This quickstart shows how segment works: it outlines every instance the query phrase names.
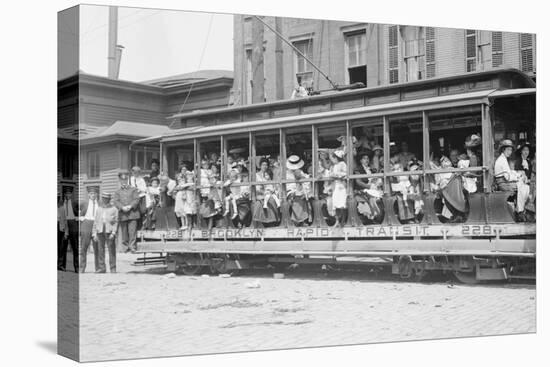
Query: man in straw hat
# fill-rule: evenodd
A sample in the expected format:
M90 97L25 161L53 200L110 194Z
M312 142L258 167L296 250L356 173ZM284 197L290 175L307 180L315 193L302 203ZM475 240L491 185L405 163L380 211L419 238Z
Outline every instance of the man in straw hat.
M97 257L98 269L96 269L96 273L106 273L105 256L105 247L108 246L110 273L116 273L116 247L115 240L118 227L118 210L111 203L111 193L102 192L101 197L101 204L96 213L93 226L92 235L97 244L97 251L93 254Z
M510 158L514 150L514 143L509 139L503 139L499 145L500 156L496 159L494 169L495 181L500 191L517 192L516 207L518 221L525 221L526 219L524 211L525 209L525 205L529 197L530 189L525 175L516 171L511 169L508 159Z
M92 230L96 212L97 212L99 205L97 198L97 187L88 187L88 201L83 203L80 208L80 231L81 241L80 264L80 272L84 274L87 264L87 254L90 243L92 243L94 258L95 270L98 271L97 243L92 237Z
M119 225L121 229L122 243L126 252L135 252L136 248L137 223L140 218L139 206L140 200L138 190L128 184L129 175L127 170L123 170L119 172L118 176L120 184L120 188L115 191L113 198L114 205L119 211Z

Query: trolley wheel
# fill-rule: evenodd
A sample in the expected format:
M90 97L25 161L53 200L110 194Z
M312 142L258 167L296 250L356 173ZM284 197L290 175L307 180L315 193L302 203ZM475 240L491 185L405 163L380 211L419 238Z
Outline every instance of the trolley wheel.
M232 260L236 260L240 259L238 254L231 255L233 254L222 254L218 257L215 257L217 261L213 261L210 266L210 270L213 275L217 273L222 274L236 275L239 273L239 269L232 268L228 270L228 261Z
M202 267L202 265L197 265L193 264L194 261L199 260L201 259L199 254L186 254L183 258L181 263L179 264L179 268L185 276L186 275L195 275L199 273Z
M460 282L464 284L474 285L475 284L479 284L480 280L476 279L476 274L475 270L471 272L467 272L455 271L453 273L454 277Z

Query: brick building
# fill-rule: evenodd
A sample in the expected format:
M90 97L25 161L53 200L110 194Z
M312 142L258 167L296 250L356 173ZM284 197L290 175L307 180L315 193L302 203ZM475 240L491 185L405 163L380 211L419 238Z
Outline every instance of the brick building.
M516 68L535 78L536 72L535 34L397 25L287 18L281 18L281 34L311 60L338 85L362 82L368 87L426 79L501 68ZM235 104L250 104L252 92L252 16L234 15L234 86ZM299 79L315 90L331 89L331 85L322 75L287 45L283 43L283 74L284 98L289 98ZM264 27L264 55L265 99L270 102L276 99L275 61L276 57L275 33ZM275 28L275 17L262 17L267 24Z

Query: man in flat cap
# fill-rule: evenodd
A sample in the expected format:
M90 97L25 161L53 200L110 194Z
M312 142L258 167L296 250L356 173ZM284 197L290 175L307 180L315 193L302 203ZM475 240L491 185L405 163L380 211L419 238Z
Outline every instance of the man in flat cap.
M96 271L98 273L106 273L105 254L105 247L108 246L110 273L116 273L116 245L115 240L118 227L118 216L119 216L117 208L112 205L111 200L111 194L103 192L101 195L101 204L96 213L96 214L93 226L92 235L97 244L97 255L99 267Z
M118 173L120 188L114 193L113 200L114 205L119 211L119 224L121 231L123 245L127 252L134 252L136 248L137 223L140 218L139 206L140 200L139 193L136 188L129 185L129 175L128 171L122 171Z
M92 231L96 213L98 209L99 205L97 198L97 187L87 187L88 195L88 200L81 205L80 210L80 230L81 242L80 265L80 273L85 273L87 262L87 255L90 243L92 244L94 255L94 259L95 271L98 271L97 242L92 237Z
M67 237L63 240L61 249L58 254L58 270L66 271L66 260L68 245L70 244L73 255L73 263L74 271L78 272L79 268L78 261L79 254L78 253L78 205L73 199L73 191L71 187L64 189L64 199L62 205L63 215L66 221L68 230Z

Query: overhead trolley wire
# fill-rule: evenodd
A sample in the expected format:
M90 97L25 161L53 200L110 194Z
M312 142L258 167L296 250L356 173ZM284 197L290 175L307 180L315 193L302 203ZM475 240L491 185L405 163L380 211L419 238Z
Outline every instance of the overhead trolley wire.
M214 14L212 13L210 18L206 36L205 40L199 61L199 64L197 70L200 70L203 60L208 43L211 30L213 21ZM179 110L177 114L180 114L185 106L189 98L195 84L196 80L192 80L189 90L183 103L179 109ZM171 128L177 120L175 117L171 123L170 123L169 127Z

